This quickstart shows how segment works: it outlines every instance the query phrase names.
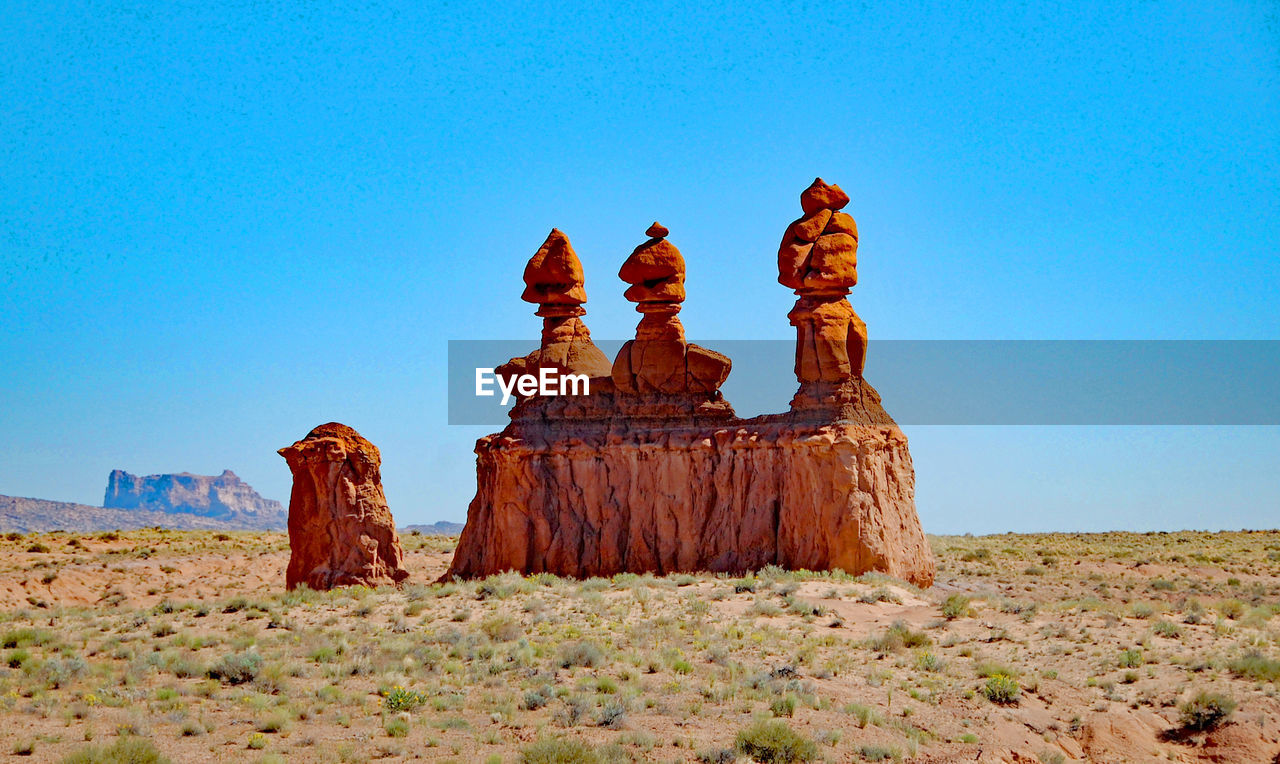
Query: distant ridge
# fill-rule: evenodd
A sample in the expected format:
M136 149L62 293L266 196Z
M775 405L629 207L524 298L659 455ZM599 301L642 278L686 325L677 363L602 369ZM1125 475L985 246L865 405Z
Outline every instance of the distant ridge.
M400 529L404 532L411 532L416 531L424 535L457 535L461 533L465 524L446 521L440 521L430 524L416 524L404 526Z
M0 496L0 532L41 532L59 530L85 532L160 527L181 530L280 530L287 526L287 512L279 502L265 499L228 469L218 476L201 476L188 473L136 476L121 470L110 472L103 507L23 497Z

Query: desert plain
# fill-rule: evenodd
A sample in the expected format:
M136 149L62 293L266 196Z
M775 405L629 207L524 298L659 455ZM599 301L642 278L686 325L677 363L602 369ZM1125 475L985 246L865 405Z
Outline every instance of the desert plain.
M622 575L584 580L505 574L475 581L435 582L448 568L456 538L403 534L409 579L401 588L284 591L288 538L277 533L143 530L134 532L13 534L0 539L0 755L37 761L460 762L954 762L1280 762L1280 531L930 536L939 575L927 591L885 576L763 569L747 575Z

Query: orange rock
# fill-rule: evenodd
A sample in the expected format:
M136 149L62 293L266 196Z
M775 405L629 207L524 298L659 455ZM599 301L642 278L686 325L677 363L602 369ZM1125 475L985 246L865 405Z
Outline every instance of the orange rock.
M395 525L387 505L380 480L380 454L377 448L353 429L340 423L329 423L314 428L304 439L280 450L293 475L288 524L291 555L286 574L286 587L291 589L304 584L316 591L350 585L375 586L400 583L408 577Z
M823 234L814 244L808 263L809 269L804 278L804 286L816 288L848 288L857 284L857 240L847 233Z
M815 242L823 232L832 217L832 211L825 209L821 209L793 223L790 229L795 237L805 242Z
M785 286L794 289L800 289L803 285L804 274L809 270L809 258L813 245L808 243L801 243L790 237L788 241L784 241L779 250L778 256L779 282Z
M582 266L567 237L557 229L553 229L544 242L527 264L523 276L526 287L521 299L531 303L559 305L579 305L587 301L584 285L584 274Z
M670 230L656 221L646 230L646 235L656 238L661 238L666 237L669 233Z
M843 233L851 235L855 241L858 239L858 233L855 221L849 214L842 212L835 212L832 215L823 232L826 233Z
M630 284L636 284L654 280L675 277L683 278L685 274L685 264L682 256L676 247L664 239L652 239L637 247L624 263L619 272L619 278Z
M934 561L913 509L914 475L905 437L893 425L810 424L735 419L719 427L607 427L521 432L519 427L477 442L478 489L447 577L477 578L508 570L582 577L651 572L704 571L740 573L772 564L812 570L840 569L855 575L874 569L928 587L934 578Z
M848 196L839 186L826 184L821 178L817 178L801 195L801 205L805 215L811 215L820 209L839 210L848 204L850 200Z

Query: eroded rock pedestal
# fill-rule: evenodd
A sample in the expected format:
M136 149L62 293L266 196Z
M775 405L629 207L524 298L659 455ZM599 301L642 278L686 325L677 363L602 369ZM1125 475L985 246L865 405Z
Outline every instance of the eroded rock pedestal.
M643 316L635 339L624 346L607 374L591 375L589 396L522 397L512 411L509 427L476 443L478 489L447 577L479 577L510 570L581 577L650 572L700 571L743 572L771 564L795 569L885 572L924 587L932 583L935 563L914 509L914 469L905 438L862 375L867 330L844 298L856 280L856 226L841 209L849 197L818 180L801 197L806 217L790 226L779 256L780 281L796 290L799 297L790 317L798 332L796 371L800 387L788 413L739 420L718 390L731 371L728 357L686 342L677 314L684 297L684 261L657 222L647 232L652 238L634 251L619 273Z
M288 521L291 555L285 578L289 590L303 584L320 591L339 586L397 584L409 576L403 564L403 553L380 480L380 451L353 429L340 423L328 423L315 428L304 439L278 451L286 460L293 475Z

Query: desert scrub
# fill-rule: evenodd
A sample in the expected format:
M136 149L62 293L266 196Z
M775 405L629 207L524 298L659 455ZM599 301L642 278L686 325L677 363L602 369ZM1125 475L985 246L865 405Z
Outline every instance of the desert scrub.
M1136 668L1142 666L1145 662L1144 656L1142 650L1134 648L1124 650L1120 653L1117 659L1117 665L1122 668Z
M971 605L971 599L965 595L957 594L952 594L947 597L942 604L941 611L945 619L952 620L970 615Z
M603 664L604 656L600 648L590 641L582 640L565 645L561 650L559 657L559 663L562 668L569 668L578 666L591 668Z
M1266 681L1275 682L1280 681L1280 660L1272 659L1255 650L1228 663L1229 670L1236 675L1258 681Z
M735 740L735 747L738 752L761 764L795 764L817 760L819 756L818 746L810 739L797 732L780 720L775 719L757 722L750 727L739 732Z
M1021 688L1017 680L1007 674L997 673L988 677L982 688L982 694L993 703L1000 705L1007 705L1017 703L1021 693Z
M925 633L913 631L902 621L897 621L887 628L883 634L870 640L867 646L878 652L892 652L907 648L926 647L932 645L932 641Z
M412 711L425 704L428 700L427 696L422 693L398 685L383 693L383 709L390 712Z
M261 656L254 652L244 652L224 656L207 669L208 677L233 685L243 684L253 680L259 673L262 662Z
M522 749L519 761L523 764L605 764L594 748L582 742L564 739L544 739L529 745Z
M1214 729L1229 719L1236 707L1236 702L1225 694L1201 691L1179 707L1181 725L1183 729L1195 731L1205 731Z
M161 755L149 741L135 736L126 736L120 738L109 747L89 746L62 759L62 764L170 764L170 760Z

